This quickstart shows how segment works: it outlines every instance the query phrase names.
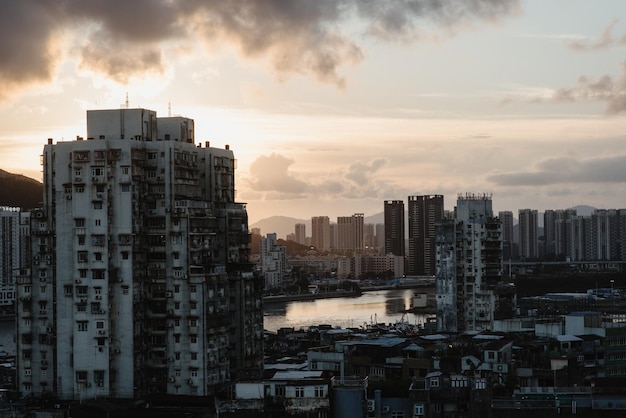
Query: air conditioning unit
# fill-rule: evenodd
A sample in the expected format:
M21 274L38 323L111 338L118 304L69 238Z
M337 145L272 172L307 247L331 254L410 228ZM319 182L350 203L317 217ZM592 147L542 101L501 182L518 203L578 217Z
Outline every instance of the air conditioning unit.
M75 282L77 284L81 284L81 280L80 279L76 279Z
M121 350L119 349L114 349L114 353L116 354L120 354Z
M95 298L97 300L101 300L102 298L102 296L100 295L96 295Z
M367 412L369 412L371 413L375 411L375 400L367 400Z
M104 382L97 382L97 386L99 387L103 387L104 386Z
M192 385L194 383L193 379L189 379L188 382L189 385Z
M381 412L384 413L389 413L390 409L390 407L388 406L384 406L381 408Z
M170 377L169 380L170 383L174 383L175 382L175 378L174 377Z
M100 335L106 335L106 331L103 330L99 330L98 333Z

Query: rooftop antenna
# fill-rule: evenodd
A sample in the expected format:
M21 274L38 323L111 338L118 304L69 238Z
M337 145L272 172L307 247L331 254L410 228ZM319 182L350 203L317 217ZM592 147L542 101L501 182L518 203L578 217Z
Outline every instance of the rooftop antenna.
M125 108L128 109L129 107L129 103L128 92L126 92Z
M168 117L169 117L173 116L171 114L171 102L168 102Z

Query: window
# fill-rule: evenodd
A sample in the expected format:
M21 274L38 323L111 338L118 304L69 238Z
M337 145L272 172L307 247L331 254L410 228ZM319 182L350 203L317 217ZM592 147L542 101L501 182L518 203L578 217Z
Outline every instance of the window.
M180 352L176 352L175 354L175 358L176 360L180 360Z
M92 270L92 279L105 279L105 270L103 269L96 269Z
M124 192L130 192L130 184L121 184L121 191Z
M276 385L275 388L275 396L280 396L284 397L285 395L285 385Z
M190 302L190 309L196 309L197 307L197 303L195 302Z
M78 321L78 331L83 332L89 331L88 330L88 321Z
M191 286L190 287L190 292L192 293L196 293L196 287L197 286L193 285Z
M180 343L180 334L175 334L174 337L175 343Z
M430 381L430 387L439 387L439 379L437 378L431 378Z
M101 220L99 219L95 219L95 226L100 226L101 224Z
M298 398L303 398L304 396L304 387L300 386L296 386L298 387L295 387L295 397Z
M175 285L174 287L174 291L175 293L179 293L180 291L180 285Z
M197 360L197 353L193 352L191 353L190 354L191 360Z
M78 245L85 245L85 235L78 235Z
M424 405L422 404L415 404L414 407L414 416L423 416L424 414Z
M104 329L104 321L96 321L96 328L99 329Z
M94 254L94 260L97 261L102 261L102 253L98 252L97 252L95 253Z
M77 371L76 374L76 381L79 382L86 382L87 380L87 371Z
M103 206L102 202L100 201L95 201L97 202L93 202L94 209L97 210L101 210Z
M196 377L198 376L198 372L194 370L195 371L191 371L190 375L192 376L190 377Z
M195 344L197 343L197 336L193 335L191 336L190 337L190 343Z
M84 227L85 225L85 219L83 218L79 218L75 219L75 226L78 227Z
M322 386L315 386L315 397L318 398L322 398L325 396L324 393L324 387Z
M123 260L128 260L129 258L129 252L127 251L122 251L121 254Z
M176 301L174 304L174 309L178 310L179 308L180 310L180 302Z
M104 172L103 168L95 167L97 168L92 168L92 175L95 176L101 176L105 173Z
M80 278L87 278L87 274L88 270L86 269L81 269L80 268L79 273Z
M84 186L82 185L76 185L75 188L76 193L83 193L84 191Z
M193 319L189 320L189 326L192 327L196 327L197 325L197 321L196 319Z
M404 418L404 412L402 411L392 411L391 414L391 418Z

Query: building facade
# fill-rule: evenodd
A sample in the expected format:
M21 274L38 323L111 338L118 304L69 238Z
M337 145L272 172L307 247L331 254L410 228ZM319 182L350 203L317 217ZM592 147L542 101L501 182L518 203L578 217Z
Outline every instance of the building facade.
M246 207L234 200L234 153L229 150L194 144L194 120L180 117L157 118L156 112L144 109L87 111L87 139L54 143L50 138L42 154L44 190L43 208L33 212L31 226L33 259L30 276L18 280L17 349L17 388L25 395L53 394L61 399L85 399L97 397L134 398L169 395L207 396L240 377L259 375L263 362L262 282L254 276L248 253L249 236ZM42 237L48 238L48 245L40 245Z
M409 252L407 266L408 274L413 275L435 275L435 224L443 218L444 210L444 199L443 195L424 195L422 196L408 196L408 216Z
M331 247L331 235L329 218L326 216L316 216L311 219L312 226L311 245L319 251L329 251Z
M260 239L260 249L259 253L261 269L264 278L266 290L282 286L284 278L287 272L287 262L286 247L277 244L277 237L276 233L270 233L265 237Z
M392 255L405 257L405 219L404 202L401 200L384 201L384 223L385 251L385 255L392 254Z
M519 209L519 231L520 243L519 247L520 251L520 256L522 260L530 260L537 259L539 255L538 226L538 214L537 210L525 209Z
M445 222L439 224L437 239L438 268L436 278L436 295L439 331L454 332L491 330L496 316L511 304L510 291L501 289L502 275L502 259L501 222L493 216L491 195L482 194L467 194L458 196L455 223Z

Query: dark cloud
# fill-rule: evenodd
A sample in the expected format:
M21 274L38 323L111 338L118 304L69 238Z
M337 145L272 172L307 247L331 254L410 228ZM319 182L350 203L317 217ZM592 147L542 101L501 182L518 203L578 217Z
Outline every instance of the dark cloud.
M227 0L215 1L193 0L20 0L0 0L0 76L6 95L9 87L18 88L35 82L48 81L53 76L56 65L68 51L56 51L58 37L61 33L79 35L78 53L81 65L121 82L127 82L129 77L147 72L163 70L163 55L167 42L203 43L210 47L235 46L245 57L266 59L280 79L295 73L311 75L322 81L342 86L344 81L338 70L342 65L358 63L363 57L363 52L357 42L344 30L348 22L364 25L368 34L387 40L412 40L419 36L422 27L432 23L430 31L451 29L478 20L490 20L508 15L517 8L519 0L400 0L389 2L370 0Z
M614 20L606 27L600 37L595 40L585 40L567 41L566 44L569 48L575 51L594 51L606 49L615 46L621 46L626 45L626 35L624 35L620 38L614 39L612 32L618 20Z
M523 172L508 172L495 173L488 176L486 180L501 186L540 186L560 184L603 183L625 183L624 169L626 165L626 154L608 157L588 159L579 159L568 157L546 159L538 164L534 170Z

